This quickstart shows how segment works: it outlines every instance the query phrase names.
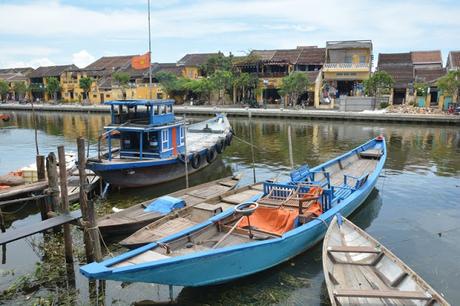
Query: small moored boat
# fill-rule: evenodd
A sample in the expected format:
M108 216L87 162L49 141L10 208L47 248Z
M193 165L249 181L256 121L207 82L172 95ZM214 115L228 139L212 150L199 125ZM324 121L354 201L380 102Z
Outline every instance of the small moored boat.
M385 247L350 221L339 215L335 217L331 223L324 239L322 256L325 279L330 299L333 306L338 305L450 305L445 299L424 281L421 277Z
M263 183L257 183L255 184L228 191L222 194L193 205L185 207L174 212L155 221L140 229L120 242L120 244L131 249L142 246L170 235L176 233L189 227L201 223L235 205L247 201L256 201L262 194Z
M337 213L348 216L364 202L374 187L386 160L386 147L383 137L378 137L332 160L311 169L305 166L291 173L291 182L283 183L264 182L261 196L257 201L241 203L205 221L113 258L98 263L94 262L81 267L79 272L90 278L135 282L146 282L185 286L201 286L226 282L270 268L292 258L310 248L323 238L328 224Z
M105 102L111 107L111 125L104 127L105 132L99 137L99 148L101 139L107 138L108 150L106 154L98 154L98 158L88 159L87 168L92 170L110 184L121 187L138 187L152 185L176 179L185 176L185 165L186 161L189 175L190 174L214 162L218 154L222 153L226 146L231 145L232 135L231 127L225 115L219 114L208 120L186 126L186 122L181 118L176 118L173 112L174 100L118 100ZM119 148L115 147L115 140L119 140Z
M163 199L165 196L146 201L106 216L100 218L96 221L103 237L123 235L129 235L158 219L164 217L167 213L151 208L161 203L155 201ZM173 206L174 199L171 198L182 200L187 207L193 206L231 190L239 183L240 176L231 176L177 191L167 195L169 198L165 199Z

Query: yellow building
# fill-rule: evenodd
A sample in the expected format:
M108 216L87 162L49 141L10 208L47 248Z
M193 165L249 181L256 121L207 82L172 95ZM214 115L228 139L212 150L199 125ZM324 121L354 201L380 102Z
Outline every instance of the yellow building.
M35 101L39 100L42 101L51 101L54 97L49 95L46 90L47 83L47 79L51 77L58 79L61 89L57 93L57 99L62 100L66 98L70 100L70 93L74 91L74 85L72 77L68 75L68 72L78 70L78 67L72 64L73 65L46 66L42 66L36 69L28 75L30 83L32 99Z
M326 57L322 72L316 81L315 100L315 106L319 108L334 108L335 100L341 96L359 96L364 95L363 81L369 78L372 68L372 42L369 40L357 40L355 41L330 41L326 42Z
M28 91L23 94L16 91L14 87L17 82L21 82L28 86L29 82L27 75L33 71L33 68L8 68L6 69L0 69L0 80L6 81L9 87L9 91L6 97L6 100L14 100L18 101L23 100L28 100L30 99Z

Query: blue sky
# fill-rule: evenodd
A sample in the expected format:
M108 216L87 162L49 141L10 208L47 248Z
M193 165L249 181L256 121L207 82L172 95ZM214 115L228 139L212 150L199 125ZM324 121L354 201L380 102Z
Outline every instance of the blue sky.
M253 49L294 48L299 45L313 45L324 46L327 40L373 39L375 59L380 52L405 52L411 50L424 50L441 49L445 60L449 50L460 50L460 1L448 0L428 1L424 0L406 1L323 0L319 1L295 0L274 1L270 0L151 0L152 22L152 62L175 62L187 53L223 51L241 55ZM147 22L147 0L84 0L80 1L56 0L18 1L0 0L0 67L33 66L74 63L81 68L103 55L142 54L148 50Z

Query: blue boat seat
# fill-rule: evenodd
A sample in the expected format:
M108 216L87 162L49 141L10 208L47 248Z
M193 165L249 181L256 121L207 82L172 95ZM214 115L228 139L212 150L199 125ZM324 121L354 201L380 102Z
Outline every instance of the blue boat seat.
M365 174L359 177L354 176L350 175L344 174L344 184L345 186L349 186L351 187L348 182L350 178L355 180L355 183L353 187L356 191L358 189L365 184L368 178L369 174L370 173L365 173Z
M311 176L310 173L309 167L306 163L305 165L303 165L297 169L292 171L290 174L291 181L294 183L297 183L305 180Z

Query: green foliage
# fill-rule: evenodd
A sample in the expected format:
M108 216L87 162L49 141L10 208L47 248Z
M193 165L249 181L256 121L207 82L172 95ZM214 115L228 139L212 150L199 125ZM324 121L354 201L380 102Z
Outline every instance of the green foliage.
M128 73L122 72L116 72L112 74L112 78L118 83L121 88L127 88L130 79L130 75Z
M13 84L13 88L16 94L21 98L22 98L27 91L28 90L27 85L25 82L21 81L15 81Z
M381 102L380 104L380 108L383 109L387 108L389 105L389 103L387 102Z
M440 78L437 82L437 87L442 91L444 95L452 97L457 96L460 90L460 71L458 70L456 71L451 71L447 74Z
M187 90L185 86L187 82L184 78L179 78L174 74L169 72L161 71L155 75L155 77L158 81L163 89L164 90L166 91L168 95L172 97L178 95L183 95L186 91Z
M0 99L3 100L6 96L6 95L9 91L9 86L7 82L3 80L0 80Z
M86 93L88 93L90 90L92 85L93 79L90 77L82 77L81 79L80 77L79 84L80 88Z
M414 85L414 89L416 93L416 95L422 97L426 97L428 93L428 88L429 88L428 84L427 84L423 82L415 82Z
M394 84L394 80L393 79L387 72L383 71L377 71L368 79L364 81L364 85L366 94L370 96L377 96L381 94L389 93Z
M255 64L260 61L261 61L261 57L257 54L250 52L249 53L249 54L245 56L234 59L234 64L240 65L249 64Z
M233 56L231 53L227 58L222 52L218 52L217 54L210 56L205 64L201 65L200 69L203 73L203 75L208 76L210 76L219 70L224 71L231 71L232 69Z
M52 96L54 100L57 100L57 94L60 90L61 89L59 80L55 77L48 77L46 80L46 90L49 95Z
M234 76L233 81L233 86L235 86L237 90L238 96L237 96L239 101L244 101L248 99L254 99L255 97L255 90L257 87L259 80L257 74L242 73L237 76Z
M185 88L199 97L200 100L209 100L210 95L214 89L214 85L209 79L205 78L201 79L193 80L188 80L185 84Z
M38 83L31 83L29 86L29 90L32 92L36 93L40 93L45 91L45 89L43 85L44 84Z
M210 77L211 82L216 90L227 90L225 91L231 90L233 83L233 73L230 71L220 70L216 70Z
M307 91L309 85L309 81L307 75L301 72L293 72L287 76L282 79L282 83L280 89L280 95L287 95L288 97L289 104L295 104L299 96Z

